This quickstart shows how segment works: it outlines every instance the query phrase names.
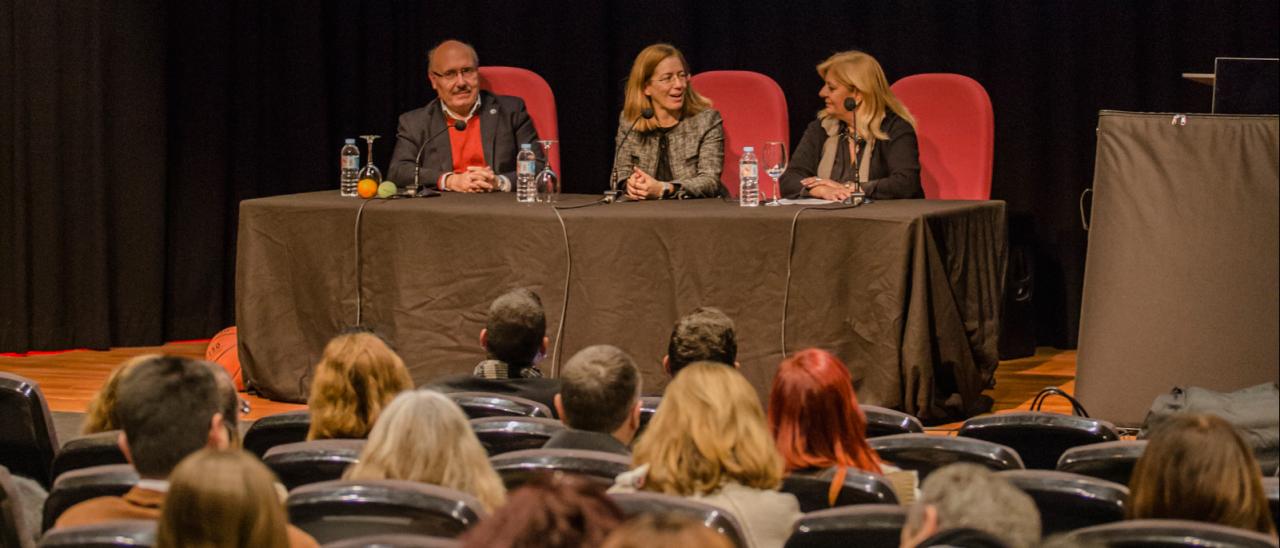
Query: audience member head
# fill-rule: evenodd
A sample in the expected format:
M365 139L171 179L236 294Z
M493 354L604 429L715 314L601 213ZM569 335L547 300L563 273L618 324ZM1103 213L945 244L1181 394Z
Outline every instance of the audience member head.
M474 48L468 44L455 40L446 40L430 50L428 54L428 80L443 104L456 114L465 116L472 112L472 108L477 104L479 89L478 56Z
M712 361L736 367L737 346L734 329L734 322L720 310L712 307L701 307L677 321L671 333L667 353L663 360L665 370L673 377L689 364L699 361Z
M1181 519L1215 523L1275 535L1275 528L1261 483L1261 472L1251 448L1227 421L1214 415L1189 413L1171 416L1153 432L1142 456L1135 465L1130 483L1130 493L1127 511L1131 519Z
M784 465L770 436L756 392L737 369L710 362L697 362L686 367L667 387L663 400L644 434L636 444L633 455L634 465L650 465L643 489L684 496L713 493L728 481L759 489L776 489L781 483Z
M480 342L492 358L508 364L510 378L520 378L519 371L533 365L538 354L546 351L548 340L545 336L546 324L544 308L538 295L527 288L518 288L504 294L493 301L489 308L486 326L480 335Z
M104 383L95 394L88 405L81 433L85 435L120 429L118 425L113 418L113 413L117 398L118 390L121 379L137 364L160 357L160 354L144 354L126 360L112 370Z
M216 380L209 368L201 362L179 357L157 356L136 364L120 382L113 418L123 431L119 445L142 478L165 479L183 458L206 446L223 449L228 446L228 431L224 426Z
M871 473L881 473L879 458L866 441L866 420L852 387L852 379L845 365L831 353L815 348L798 351L782 362L775 375L769 397L768 417L770 428L788 471L811 468L854 467Z
M935 470L922 483L920 497L910 509L902 531L901 544L904 548L911 548L939 532L960 528L974 529L992 535L1011 548L1030 548L1039 542L1041 529L1039 513L1032 499L1010 483L984 467L967 463L957 463Z
M640 373L632 358L620 349L609 345L596 345L581 350L568 361L561 372L561 388L554 401L559 415L569 428L615 435L624 445L631 441L640 425L640 406L639 397L641 385Z
M819 113L820 117L833 117L855 124L860 134L865 136L874 135L875 139L888 140L888 135L880 128L887 109L890 110L909 124L915 127L915 120L904 105L893 94L883 70L874 57L861 51L847 51L834 54L817 66L817 71L824 81L820 94L826 102L826 108ZM854 111L846 110L844 104L847 98L853 98L858 105Z
M600 545L605 539L623 520L622 512L604 492L604 487L582 477L563 474L553 474L526 484L510 494L507 504L466 532L460 539L463 548L574 548Z
M241 400L235 386L234 380L226 369L217 363L206 361L200 362L208 367L214 376L216 383L220 408L223 418L223 425L227 429L229 445L236 448L242 447L238 419L242 409L247 413L247 404Z
M630 519L615 530L607 539L601 548L627 548L670 547L726 548L733 548L733 543L725 536L694 519L673 514L651 514L645 513Z
M328 343L320 360L316 367L308 401L311 415L311 424L307 439L354 438L365 438L381 411L399 392L413 388L412 381L402 360L380 337L371 333L358 332L339 335Z
M622 115L626 122L635 124L635 130L643 133L659 128L658 116L652 114L647 119L641 114L647 110L655 114L661 109L680 119L691 117L712 107L711 101L697 93L690 84L690 69L682 53L670 44L661 43L648 46L637 55L625 86L624 108Z
M343 479L360 480L392 479L413 481L443 486L471 494L490 510L501 506L505 498L505 489L501 480L489 463L488 456L472 429L464 412L448 397L431 390L406 391L397 396L378 418L360 455L359 462L346 471Z
M158 548L180 547L235 548L247 546L288 548L289 544L287 534L287 518L276 488L276 477L252 455L239 450L218 450L204 449L185 458L173 471L158 526L156 544Z

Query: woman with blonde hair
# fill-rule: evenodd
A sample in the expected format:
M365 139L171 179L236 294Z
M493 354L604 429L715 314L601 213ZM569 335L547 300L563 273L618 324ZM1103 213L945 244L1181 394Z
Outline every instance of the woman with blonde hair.
M202 449L185 458L171 474L158 525L156 548L186 547L209 548L233 548L249 546L266 548L313 547L318 545L309 535L289 525L274 474L252 455L239 450Z
M808 196L836 201L843 200L859 189L870 199L924 198L920 177L919 153L914 118L892 92L880 64L871 55L858 51L847 51L834 54L816 67L824 82L819 94L826 106L809 125L796 148L787 170L780 180L783 194L790 197Z
M340 438L365 438L384 407L400 392L413 388L413 383L401 358L377 335L365 332L341 334L328 343L320 360L316 366L308 400L311 418L308 440Z
M737 517L751 546L760 547L783 546L800 514L798 503L794 496L778 492L784 474L784 463L774 444L755 390L735 368L711 362L698 362L683 368L667 388L660 406L633 451L633 463L638 467L619 476L612 491L621 492L645 490L692 498L724 508Z
M682 53L670 44L654 44L643 49L635 60L626 85L624 107L620 117L615 142L615 154L612 179L629 199L699 198L720 196L724 191L719 179L722 171L724 135L722 118L710 102L691 87L688 65Z
M357 463L346 470L343 479L358 480L385 479L407 480L442 486L471 494L491 511L502 505L505 499L505 488L500 478L489 463L488 455L471 428L466 416L454 402L442 394L431 390L419 390L402 393L384 410L372 430Z
M104 383L88 404L81 434L86 435L120 429L112 416L115 406L118 387L121 381L134 366L162 356L158 354L143 354L126 360L113 369Z
M1129 519L1179 519L1214 523L1269 534L1276 537L1276 530L1261 482L1261 471L1251 448L1227 421L1217 416L1205 414L1179 414L1168 419L1155 430L1142 456L1135 465L1131 479L1127 512Z

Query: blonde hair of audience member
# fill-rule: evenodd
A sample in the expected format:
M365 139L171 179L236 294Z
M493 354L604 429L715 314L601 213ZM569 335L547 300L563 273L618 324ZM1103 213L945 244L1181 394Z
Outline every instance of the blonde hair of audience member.
M1041 524L1039 512L1033 500L1026 494L987 468L972 463L956 463L936 470L922 482L920 498L909 509L900 537L900 547L912 548L937 533L956 528L972 528L994 536L1010 548L1031 548L1040 542Z
M384 407L399 393L414 386L402 359L377 336L370 333L352 333L337 336L328 343L320 360L316 367L308 401L311 415L311 424L307 439L365 438Z
M646 109L658 110L651 98L644 93L660 63L668 58L673 57L678 59L683 70L688 77L689 66L681 51L669 44L660 43L648 46L637 55L625 87L625 96L623 114L625 120L635 124L635 131L641 133L652 131L661 126L657 116L644 120L641 113ZM680 119L688 118L710 108L713 104L690 85L685 88Z
M784 465L771 437L755 390L736 369L718 363L698 362L685 367L667 387L661 405L634 448L633 461L636 466L648 464L649 468L643 488L650 491L687 496L713 493L730 481L754 488L771 490L780 487Z
M173 471L158 526L156 548L182 547L231 548L247 546L273 548L285 548L289 546L285 511L276 490L276 477L253 456L239 450L225 450L203 449L185 458Z
M445 395L430 390L403 392L385 409L374 426L356 464L351 466L344 475L344 479L357 480L384 479L406 480L443 486L471 494L490 510L500 507L505 499L505 489L501 480L489 463L488 456L473 431L463 411Z
M1261 471L1251 448L1228 422L1220 417L1204 414L1180 414L1168 419L1154 431L1142 456L1135 465L1131 479L1127 512L1130 519L1180 519L1207 522L1276 535L1276 531L1261 482Z
M722 534L693 519L673 514L642 514L629 520L613 531L600 548L646 548L654 546L714 548L734 548L733 543Z
M161 354L144 354L126 360L113 369L104 383L94 395L88 405L81 433L85 435L120 429L113 416L117 396L117 392L120 382L132 368L141 363L161 357Z
M855 113L855 122L858 132L864 136L870 135L880 140L888 140L889 136L880 128L887 109L891 110L914 128L916 124L915 119L891 91L883 70L874 57L861 51L847 51L834 54L817 66L817 72L826 80L845 86L847 90L860 94L861 107ZM819 116L828 116L824 110Z

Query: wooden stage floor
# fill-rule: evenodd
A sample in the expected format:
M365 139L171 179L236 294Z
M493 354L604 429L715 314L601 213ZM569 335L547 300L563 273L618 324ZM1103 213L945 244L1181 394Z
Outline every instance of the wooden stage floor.
M90 400L114 367L128 358L145 353L160 353L203 359L207 341L169 343L158 347L117 348L107 351L77 350L46 354L35 353L18 356L0 355L0 371L15 373L34 380L41 388L54 412L82 413ZM1074 395L1076 368L1076 352L1040 347L1034 356L1001 362L996 373L996 387L984 393L994 400L993 412L1029 409L1032 398L1042 389L1051 385ZM305 408L306 405L276 402L253 396L244 396L253 410L241 419L252 420L276 413ZM1045 404L1044 411L1070 413L1070 405L1062 398L1050 398ZM959 422L930 428L930 432L945 433L958 428Z

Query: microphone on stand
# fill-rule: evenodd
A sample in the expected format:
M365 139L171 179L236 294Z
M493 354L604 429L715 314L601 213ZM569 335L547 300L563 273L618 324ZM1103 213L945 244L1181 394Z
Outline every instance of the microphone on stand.
M617 165L618 154L626 143L629 136L642 118L646 120L654 118L655 113L652 108L644 108L641 112L641 118L636 119L627 131L615 150L615 155L614 160L615 166L611 175L610 190L605 192L605 196L603 200L606 203L612 203L623 199L623 193L617 189L618 182L616 165Z
M862 188L861 174L860 169L861 154L860 153L865 143L865 139L859 134L855 123L853 127L853 140L855 144L855 151L853 155L854 177L855 189L858 191L852 194L849 201L852 202L855 194L861 199L861 203L869 203ZM843 102L844 109L852 113L857 110L859 104L853 97L846 97Z
M446 125L442 130L438 131L427 139L423 141L418 150L415 159L414 184L415 194L421 187L419 180L419 175L421 164L421 157L427 145L442 134L446 133L450 126ZM465 130L468 124L463 120L455 120L451 126L460 132Z

